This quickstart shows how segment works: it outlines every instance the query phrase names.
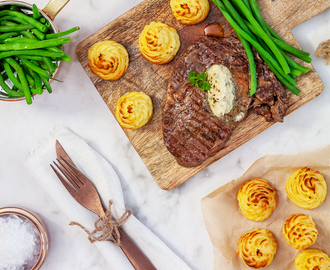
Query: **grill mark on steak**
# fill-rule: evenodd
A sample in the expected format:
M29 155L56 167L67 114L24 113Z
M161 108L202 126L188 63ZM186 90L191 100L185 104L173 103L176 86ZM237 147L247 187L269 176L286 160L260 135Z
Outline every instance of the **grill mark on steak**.
M163 113L163 139L167 148L180 165L189 167L198 165L224 147L232 132L240 122L245 119L250 108L257 114L264 116L267 121L282 121L286 111L288 98L281 84L256 52L255 57L258 80L257 91L254 97L249 97L249 85L250 79L248 62L245 51L241 43L236 37L231 36L226 38L204 37L188 47L187 51L180 57L174 65L167 92ZM189 82L189 70L200 74L213 64L222 64L230 69L235 87L235 102L231 112L219 118L213 114L207 102L207 92L202 91ZM235 121L235 116L244 113L241 121Z

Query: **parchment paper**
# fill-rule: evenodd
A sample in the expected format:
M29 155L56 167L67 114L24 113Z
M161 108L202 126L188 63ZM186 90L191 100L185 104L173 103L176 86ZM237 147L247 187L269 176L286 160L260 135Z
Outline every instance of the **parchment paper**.
M302 213L311 216L316 223L319 234L317 242L309 248L320 248L330 256L330 193L318 208L307 210L297 206L288 198L285 189L285 182L289 175L298 168L307 167L322 173L327 183L329 194L330 180L330 145L323 148L308 152L303 152L296 155L268 155L256 161L247 171L243 176L221 187L202 199L202 210L206 226L208 231L213 245L214 255L214 269L235 270L243 270L252 269L245 265L238 255L238 241L241 235L256 228L260 229L265 228L272 232L278 244L277 252L271 264L267 267L262 269L273 270L294 270L294 260L296 256L300 251L290 246L286 241L282 232L282 228L286 219L292 215ZM241 212L236 198L239 188L244 182L254 178L262 178L268 181L272 187L276 188L278 197L278 202L276 208L269 218L260 222L251 221L245 218Z

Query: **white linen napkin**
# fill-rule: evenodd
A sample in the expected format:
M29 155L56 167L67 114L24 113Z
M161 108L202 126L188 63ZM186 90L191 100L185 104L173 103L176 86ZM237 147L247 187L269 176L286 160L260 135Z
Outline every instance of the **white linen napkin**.
M83 140L63 127L55 127L55 128L49 139L38 149L29 154L29 158L25 164L28 169L38 182L55 202L64 214L71 220L81 224L91 231L94 229L94 224L97 217L94 213L86 209L77 202L75 200L64 187L54 173L49 164L56 158L55 143L58 140L78 168L93 182L107 207L110 199L113 201L112 210L113 215L117 220L125 211L125 204L120 182L118 176L109 163L96 152ZM154 234L137 219L132 214L129 218L122 226L125 232L137 245L153 264L157 269L184 270L190 268L175 254ZM130 269L134 269L120 248L107 241L93 243L100 251L111 268L117 270Z

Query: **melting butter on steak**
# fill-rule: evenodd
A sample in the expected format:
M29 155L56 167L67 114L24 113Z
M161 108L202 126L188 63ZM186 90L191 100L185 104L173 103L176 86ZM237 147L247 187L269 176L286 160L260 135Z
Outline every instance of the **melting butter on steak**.
M208 103L211 109L215 116L220 117L224 115L229 113L232 109L234 104L235 94L235 86L232 80L232 75L229 69L222 65L218 65L216 64L207 69L207 80L210 84L211 88L208 92Z
M245 119L250 108L256 113L265 117L267 121L282 121L287 108L286 102L287 98L285 91L274 75L257 54L255 55L258 80L257 91L254 97L249 97L249 83L250 79L248 62L245 51L240 41L235 37L231 36L226 38L204 37L188 47L186 51L177 61L173 67L172 75L169 81L166 100L163 111L163 139L167 148L181 166L190 167L198 165L224 147L231 134L238 124ZM231 74L234 87L233 100L230 111L218 117L211 110L208 99L208 93L202 91L189 82L189 71L195 71L198 75L214 65L221 65L227 68Z

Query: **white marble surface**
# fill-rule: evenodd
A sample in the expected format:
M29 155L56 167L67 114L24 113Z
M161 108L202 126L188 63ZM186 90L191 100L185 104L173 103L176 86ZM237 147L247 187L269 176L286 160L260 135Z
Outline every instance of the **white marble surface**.
M172 191L164 191L159 188L80 65L75 55L75 48L78 43L140 2L140 0L118 0L78 1L71 0L54 20L59 28L65 30L75 26L80 26L81 30L72 36L71 45L64 48L72 58L72 63L64 63L58 77L65 83L52 83L54 92L50 95L45 94L36 98L31 107L22 102L0 102L0 207L11 206L25 207L39 214L46 224L50 237L50 247L48 257L42 269L52 270L93 269L110 269L96 248L88 242L85 233L73 227L69 235L63 233L62 228L68 225L69 221L29 174L23 165L29 151L36 147L42 138L47 136L55 124L63 125L84 139L113 165L121 180L127 205L139 219L155 233L193 269L213 269L212 246L205 227L200 206L201 199L220 186L242 175L255 160L267 154L293 153L322 147L330 143L330 108L328 104L330 99L330 67L325 66L325 60L315 58L314 53L318 43L330 38L330 10L323 13L293 29L293 33L303 49L311 52L313 64L324 84L324 92L318 97L286 117L284 123L274 125ZM47 0L34 0L40 8L47 4Z

